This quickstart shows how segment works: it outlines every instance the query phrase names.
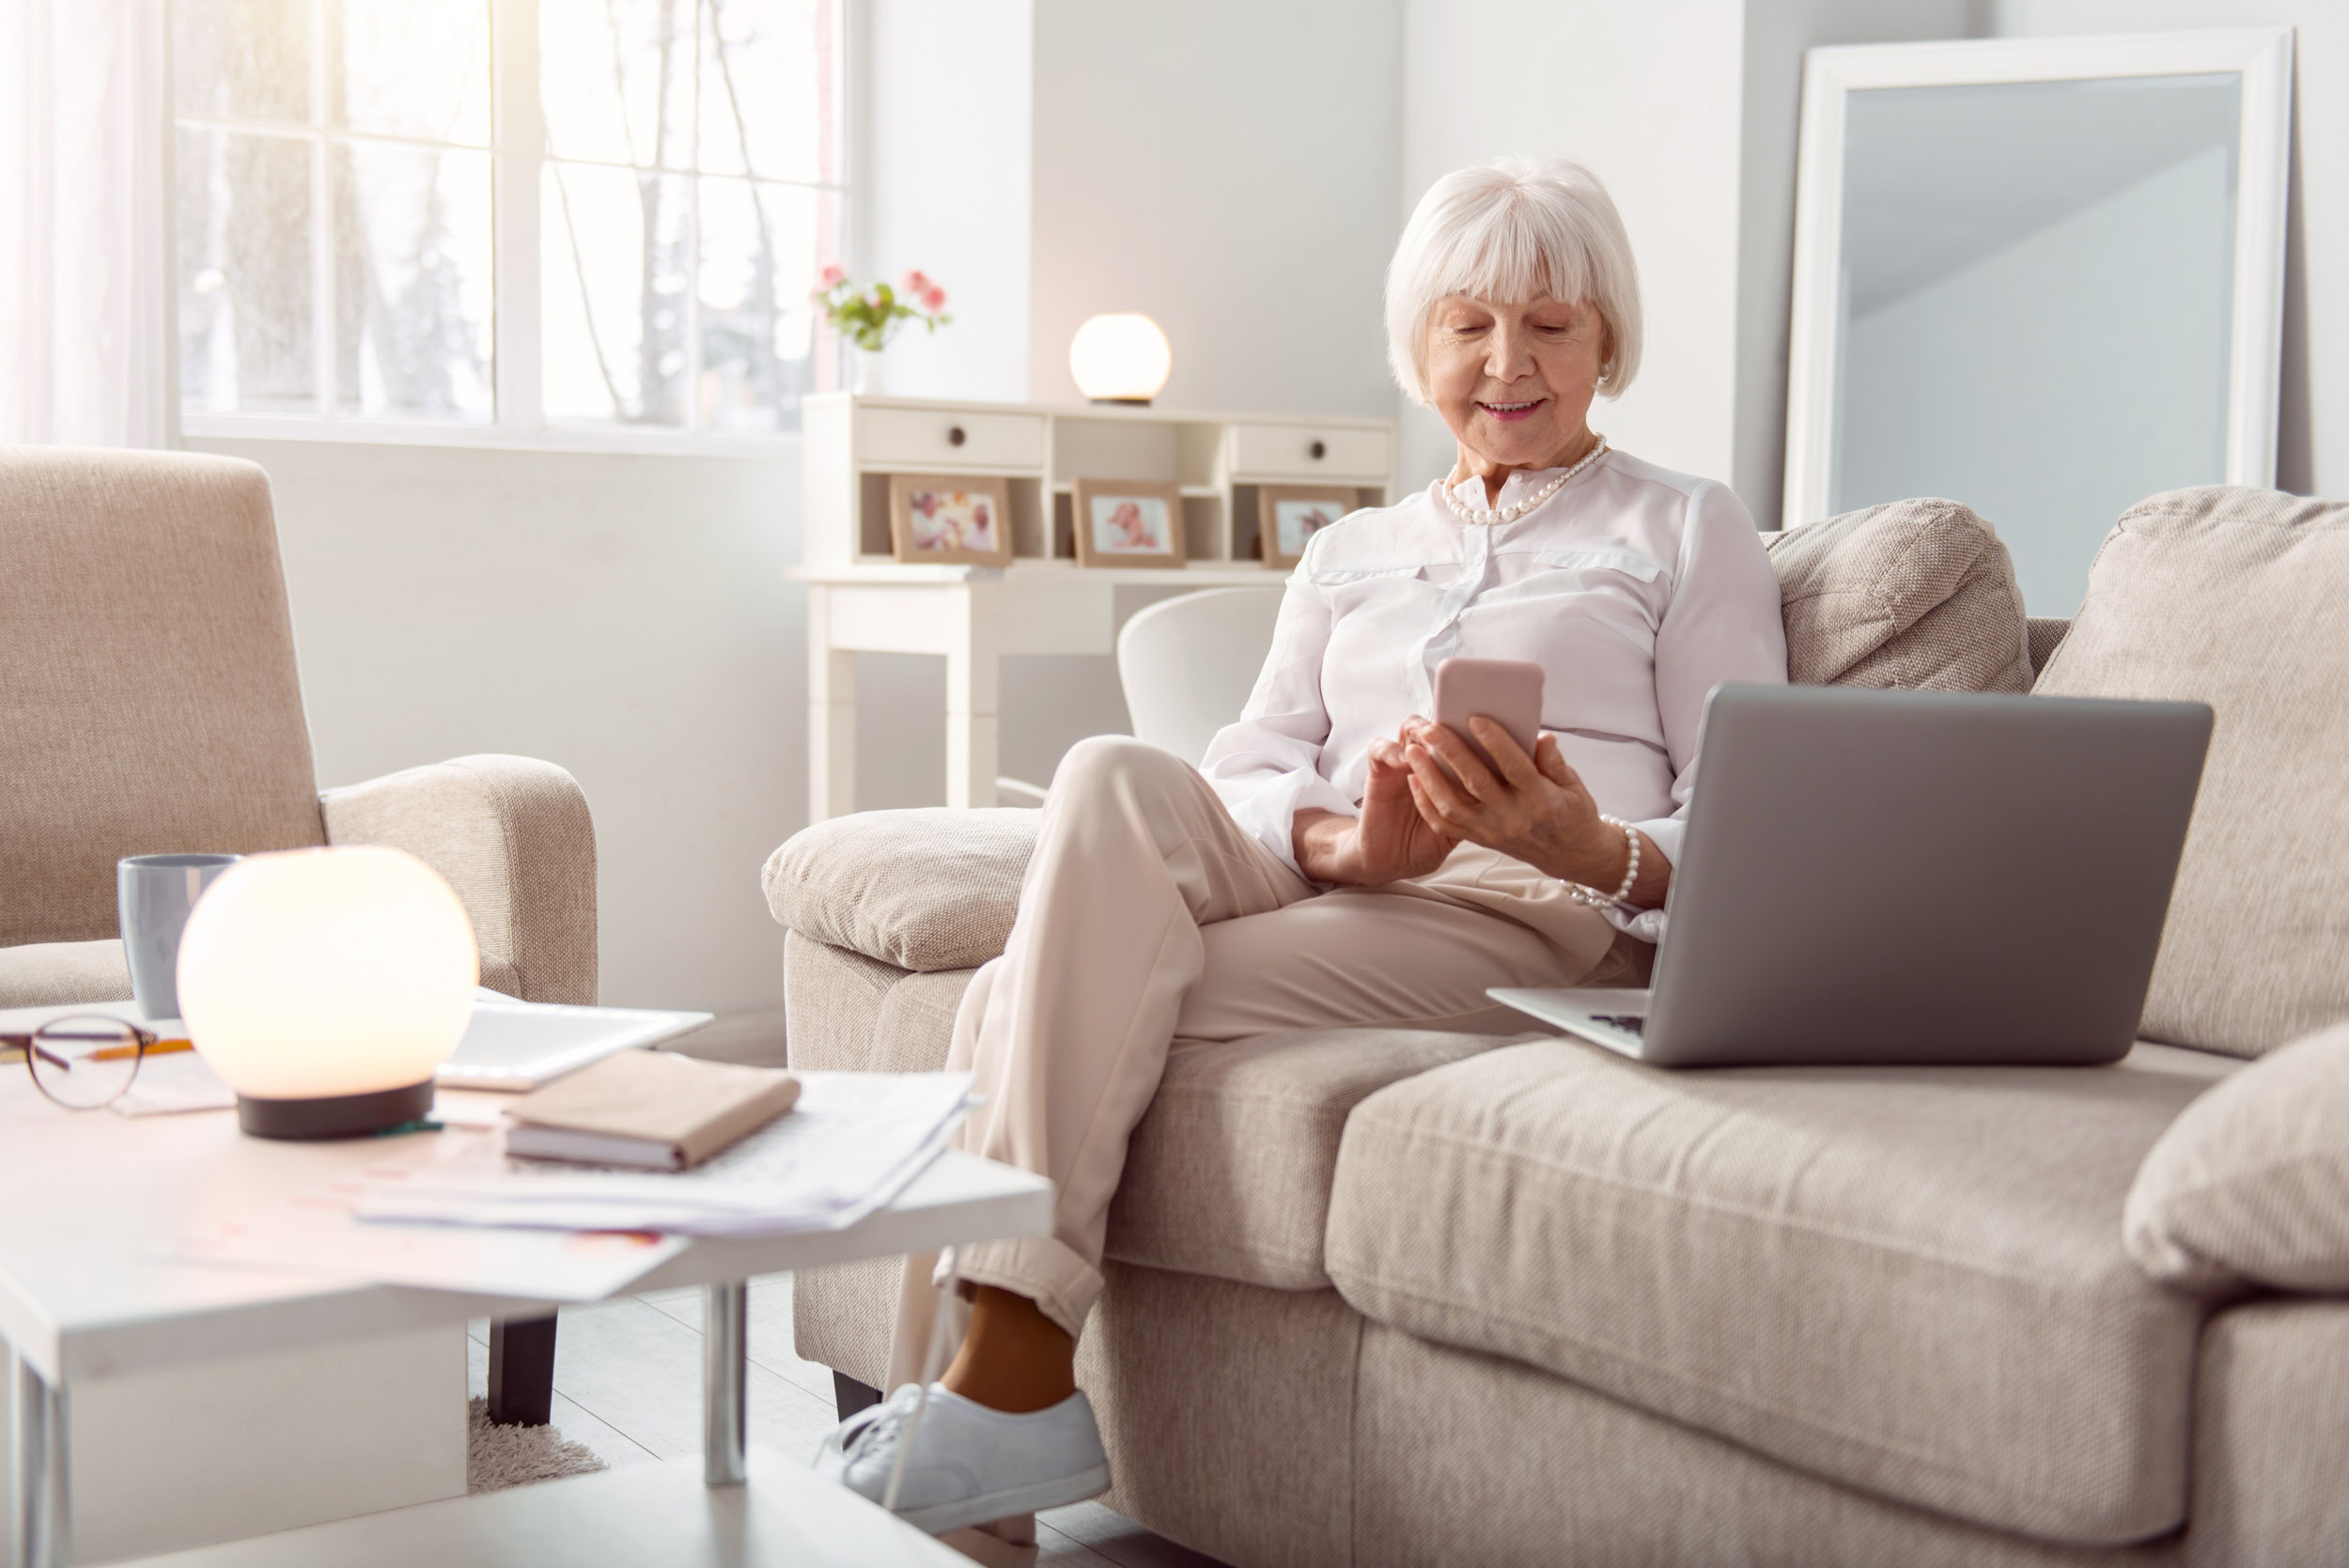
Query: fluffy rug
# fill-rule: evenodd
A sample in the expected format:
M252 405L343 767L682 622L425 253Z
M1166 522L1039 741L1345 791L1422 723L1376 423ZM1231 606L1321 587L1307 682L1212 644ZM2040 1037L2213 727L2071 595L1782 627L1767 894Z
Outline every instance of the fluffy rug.
M467 1492L474 1495L538 1482L601 1471L608 1466L584 1444L566 1439L554 1425L534 1427L490 1424L486 1417L487 1399L476 1397L468 1402Z

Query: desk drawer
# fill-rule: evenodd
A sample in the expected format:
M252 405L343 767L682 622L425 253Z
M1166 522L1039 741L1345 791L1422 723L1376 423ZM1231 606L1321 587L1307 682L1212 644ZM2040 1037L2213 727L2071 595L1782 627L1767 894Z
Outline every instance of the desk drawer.
M1231 427L1232 471L1237 476L1341 477L1383 483L1389 472L1389 436L1384 430L1265 424L1236 424Z
M859 461L868 465L905 464L949 472L958 467L1042 469L1044 458L1044 419L1040 415L1018 413L983 413L918 409L864 407L857 410L856 445Z

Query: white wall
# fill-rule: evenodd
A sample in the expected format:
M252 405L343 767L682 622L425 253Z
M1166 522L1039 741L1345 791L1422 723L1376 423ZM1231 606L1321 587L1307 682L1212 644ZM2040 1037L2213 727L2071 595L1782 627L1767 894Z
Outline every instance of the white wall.
M864 0L858 16L855 179L867 188L855 251L859 274L892 279L917 268L947 287L952 324L933 334L915 328L902 332L886 355L886 390L914 396L1019 401L1028 391L1032 41L1029 0Z
M1801 78L1804 51L1814 46L1971 37L1984 29L1982 0L1752 0L1745 6L1741 81L1736 326L1734 347L1734 454L1729 481L1764 529L1780 527L1783 484L1783 447Z
M1506 154L1572 157L1606 181L1628 227L1640 269L1646 331L1642 368L1624 399L1595 406L1591 421L1619 447L1668 467L1719 477L1732 471L1735 402L1729 366L1735 336L1741 0L1659 0L1634 6L1593 0L1406 0L1403 182L1406 211L1442 173ZM1455 447L1435 416L1406 402L1405 487L1423 485L1451 465Z
M780 574L799 554L797 458L682 458L273 441L194 440L191 447L253 459L269 471L319 782L330 787L469 753L503 751L563 765L584 787L598 832L602 998L607 1003L754 1010L779 1004L782 933L765 908L757 874L766 856L805 819L803 598Z
M1096 313L1139 309L1160 323L1174 346L1174 372L1161 399L1168 407L1388 415L1392 406L1378 327L1383 270L1400 227L1398 83L1404 78L1401 0L1198 0L1180 5L1035 0L1033 218L1029 395L1041 402L1080 398L1066 369L1066 348L1078 325Z

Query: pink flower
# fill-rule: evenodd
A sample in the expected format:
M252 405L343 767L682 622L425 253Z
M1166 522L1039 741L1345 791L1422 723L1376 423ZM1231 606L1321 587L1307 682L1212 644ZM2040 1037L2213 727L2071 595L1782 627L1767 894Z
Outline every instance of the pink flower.
M943 309L948 297L942 287L932 287L923 296L923 304L928 312L935 314Z
M826 265L819 273L818 282L820 287L829 288L845 280L847 273L846 267L836 261Z
M920 270L910 270L900 278L899 287L901 292L918 297L932 286Z

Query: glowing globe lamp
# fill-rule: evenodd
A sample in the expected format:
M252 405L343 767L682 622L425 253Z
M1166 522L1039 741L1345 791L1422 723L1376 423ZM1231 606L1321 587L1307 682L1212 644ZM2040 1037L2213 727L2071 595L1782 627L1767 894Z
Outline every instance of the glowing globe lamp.
M279 1140L365 1136L423 1117L431 1110L435 1070L453 1051L469 1024L479 970L475 937L461 902L441 875L404 850L376 846L327 847L248 856L212 883L189 917L179 953L178 976L182 1019L202 1060L238 1094L241 1126L248 1134Z
M1163 332L1149 317L1135 312L1095 316L1083 323L1072 340L1068 358L1072 377L1084 396L1091 401L1147 405L1164 387L1172 369L1171 346Z

